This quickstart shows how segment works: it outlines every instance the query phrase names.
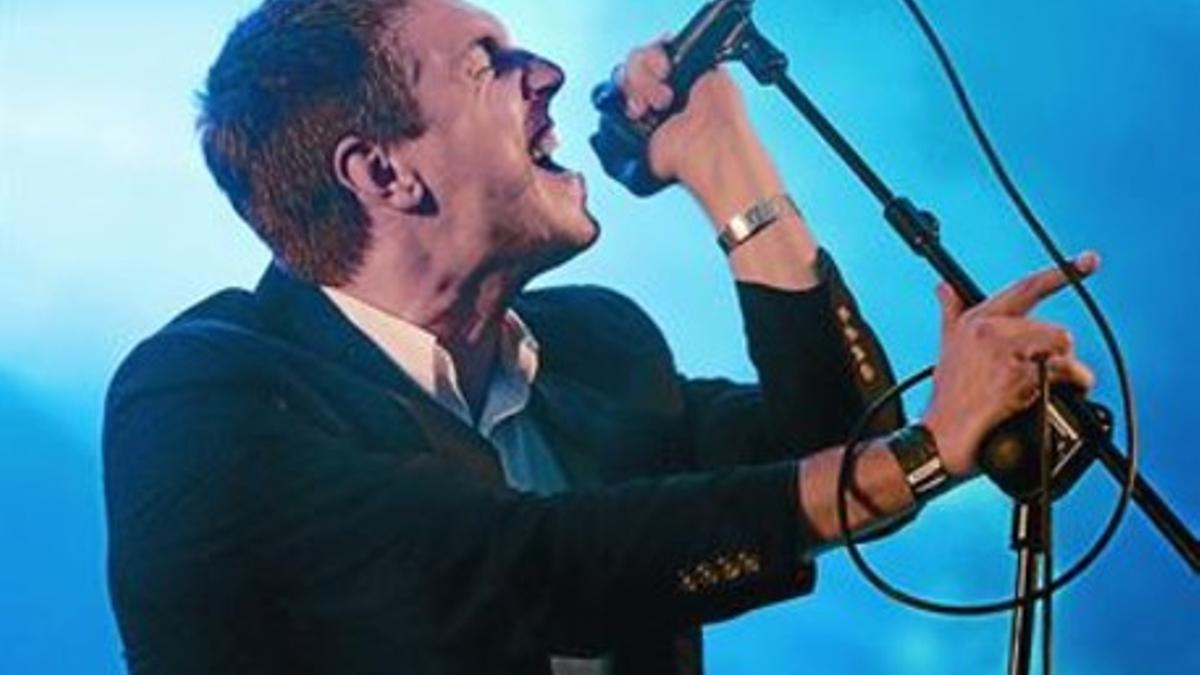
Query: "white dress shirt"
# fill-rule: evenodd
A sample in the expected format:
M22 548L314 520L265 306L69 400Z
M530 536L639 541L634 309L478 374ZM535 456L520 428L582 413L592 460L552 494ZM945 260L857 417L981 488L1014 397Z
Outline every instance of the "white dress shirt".
M431 333L418 326L386 312L334 288L324 287L323 291L347 318L391 359L420 389L493 444L509 487L522 491L545 495L563 491L568 487L562 468L549 447L539 426L527 409L539 361L539 345L529 329L513 310L507 311L502 321L496 362L478 421L474 416L461 390L453 358Z

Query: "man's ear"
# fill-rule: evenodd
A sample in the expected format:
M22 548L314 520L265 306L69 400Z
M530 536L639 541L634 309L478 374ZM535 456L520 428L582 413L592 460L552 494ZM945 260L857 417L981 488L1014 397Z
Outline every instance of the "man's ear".
M354 194L365 204L385 205L407 213L420 210L427 199L426 188L419 176L414 171L398 162L396 157L380 146L351 135L340 140L333 153L334 173L340 183Z

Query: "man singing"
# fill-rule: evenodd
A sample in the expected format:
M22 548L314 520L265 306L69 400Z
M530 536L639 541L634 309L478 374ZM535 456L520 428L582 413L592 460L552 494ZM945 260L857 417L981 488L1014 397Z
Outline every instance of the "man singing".
M200 128L206 162L235 209L271 249L274 261L254 291L225 290L194 306L136 348L121 367L109 391L104 434L111 591L130 668L133 673L430 673L700 673L699 626L811 591L816 555L838 540L834 477L850 428L871 399L892 383L889 366L829 255L820 249L749 122L734 81L718 69L697 82L686 109L659 129L649 143L650 166L659 179L681 183L700 202L728 251L758 385L690 379L677 372L661 332L631 300L599 287L523 290L531 279L588 248L598 234L581 177L557 165L550 105L565 76L556 65L513 44L500 20L458 0L268 0L234 28L207 78ZM932 400L917 424L906 426L899 408L885 410L853 471L849 526L879 536L910 519L925 500L977 474L977 448L989 429L1035 401L1042 358L1055 380L1088 387L1093 380L1063 329L1024 317L1065 281L1055 270L1031 276L970 311L942 288L943 341ZM632 118L670 107L669 62L658 43L633 51L619 77ZM1087 254L1077 264L1089 274L1098 262Z

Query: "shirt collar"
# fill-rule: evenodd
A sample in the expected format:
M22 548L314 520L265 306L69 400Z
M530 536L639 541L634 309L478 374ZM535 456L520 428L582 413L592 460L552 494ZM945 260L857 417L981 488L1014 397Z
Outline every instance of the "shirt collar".
M373 342L407 375L424 391L440 404L486 437L503 421L523 411L529 402L532 383L537 373L539 362L539 345L529 328L512 309L507 310L502 319L497 356L497 364L488 387L482 413L477 424L473 421L470 409L461 391L454 363L448 351L439 344L435 336L419 326L395 316L332 287L321 287L323 291L346 318Z

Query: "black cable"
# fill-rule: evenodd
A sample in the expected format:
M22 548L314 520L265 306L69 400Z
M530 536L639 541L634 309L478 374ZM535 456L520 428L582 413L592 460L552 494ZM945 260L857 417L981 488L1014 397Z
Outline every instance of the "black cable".
M923 610L950 615L983 615L1011 610L1021 603L1048 599L1055 592L1072 582L1091 566L1111 543L1132 499L1140 451L1132 389L1122 353L1105 316L1082 282L1076 269L1062 254L1005 169L978 117L947 52L930 23L913 0L903 0L932 47L974 135L984 153L993 172L1022 217L1066 277L1100 330L1118 376L1126 427L1126 437L1129 450L1129 468L1116 505L1103 531L1088 551L1062 575L1026 597L996 602L966 605L954 605L930 601L902 591L888 583L868 565L848 527L848 509L846 497L850 465L862 444L867 426L882 407L932 374L932 368L926 369L891 388L872 403L856 425L848 443L839 468L837 504L840 531L849 556L861 573L880 591L895 600Z
M954 616L981 616L1010 611L1022 604L1044 600L1075 579L1064 574L1043 587L1022 597L975 604L952 604L929 600L901 590L887 581L872 568L863 555L859 545L849 527L849 512L847 495L850 489L851 464L857 457L866 439L867 429L880 410L921 382L933 376L934 367L930 366L894 385L871 402L852 429L841 459L837 476L836 508L841 539L848 555L859 572L881 593L900 603L929 612ZM1111 542L1102 536L1095 546L1105 547Z
M982 124L963 83L941 39L915 0L902 0L933 52L952 89L959 107L993 174L1016 209L1043 248L1066 277L1099 330L1117 373L1126 424L1126 432L1130 466L1123 495L1117 509L1122 512L1127 508L1137 476L1140 456L1140 446L1133 390L1123 354L1113 331L1104 313L1084 284L1076 268L1061 251L1008 172Z
M926 599L901 590L888 582L872 568L863 555L853 533L848 526L849 520L848 504L849 480L852 473L851 464L857 457L864 443L867 429L880 410L924 380L932 376L934 368L928 367L898 383L872 401L852 430L840 463L837 479L837 492L836 507L842 541L848 555L859 572L879 591L893 600L912 607L933 613L957 616L980 616L1010 611L1019 604L1043 599L1061 585L1061 578L1048 588L1029 593L1024 597L977 604L950 604Z

